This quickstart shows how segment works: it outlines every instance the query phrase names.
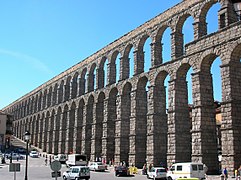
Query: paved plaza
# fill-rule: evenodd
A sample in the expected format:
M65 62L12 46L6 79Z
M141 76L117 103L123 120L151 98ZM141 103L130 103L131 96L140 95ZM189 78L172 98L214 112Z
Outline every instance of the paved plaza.
M48 180L55 179L51 177L51 170L49 164L46 167L43 156L39 158L29 158L28 173L28 180ZM114 179L127 180L127 179L134 180L147 180L146 176L142 175L141 176L141 171L139 168L138 174L128 177L115 177L114 175L114 171L113 167L109 167L107 171L105 172L91 172L91 180L110 180ZM7 160L6 164L0 164L0 174L1 180L5 179L6 180L14 179L14 174L13 172L9 172L9 160ZM20 163L20 172L16 172L16 180L20 179L24 179L25 175L25 160L18 160L20 161L13 160L13 163ZM207 176L207 180L219 180L222 178L219 176ZM61 174L68 169L65 165L62 165ZM231 177L233 176L231 175L230 175L229 180L236 179ZM62 177L60 178L59 176L58 180L62 179Z
M49 164L46 167L43 156L39 158L29 158L28 173L28 180L48 180L55 179L51 177L51 170ZM128 177L115 177L114 174L113 167L111 167L105 172L92 172L91 170L91 180L107 180L118 179L125 180L129 179L138 180L142 180L147 179L146 176L141 175L139 174L134 176ZM8 180L14 179L14 174L13 172L9 172L9 161L8 159L6 164L0 164L0 179L3 180L3 179ZM18 161L14 160L13 163L19 163L21 164L20 168L20 172L16 172L16 180L20 180L19 179L23 180L25 176L25 160L20 160ZM61 174L68 169L65 165L62 165ZM57 179L62 179L62 176Z

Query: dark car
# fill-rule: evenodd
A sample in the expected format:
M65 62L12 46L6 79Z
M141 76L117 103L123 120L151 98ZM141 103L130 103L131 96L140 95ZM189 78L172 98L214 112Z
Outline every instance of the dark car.
M129 175L129 171L128 167L124 166L119 166L115 167L115 176L128 176Z

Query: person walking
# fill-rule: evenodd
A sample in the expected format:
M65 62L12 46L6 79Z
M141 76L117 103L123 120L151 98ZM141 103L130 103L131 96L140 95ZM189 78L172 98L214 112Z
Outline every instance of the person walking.
M223 171L224 179L227 180L228 178L228 171L226 167L225 167Z
M45 162L45 166L47 166L47 162L48 162L47 156L46 155Z
M52 159L51 155L50 157L49 155L49 163L51 166Z

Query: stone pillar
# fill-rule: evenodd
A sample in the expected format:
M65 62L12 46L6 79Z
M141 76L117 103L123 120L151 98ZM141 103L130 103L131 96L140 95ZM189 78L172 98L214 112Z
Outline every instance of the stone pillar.
M107 84L110 85L115 83L116 81L116 76L119 76L119 74L116 74L116 61L112 61L114 62L108 63L107 68L108 66L107 70L108 68L107 72L108 70L107 77Z
M222 80L222 98L223 102L221 106L222 120L221 130L222 152L222 168L227 167L230 173L232 172L240 166L241 162L241 143L240 139L241 125L241 105L240 107L241 101L241 96L240 92L241 88L240 81L241 83L241 64L239 60L240 56L236 60L232 59L233 62L229 65L225 65L221 66ZM240 54L240 50L238 53Z
M78 133L80 132L78 131L80 127L79 126L78 121L80 121L78 113L79 113L79 106L76 110L74 125L73 130L73 153L77 154L82 152L80 151L81 147L77 145L79 140L80 142L81 140L82 139L78 139L79 135Z
M200 19L195 21L193 24L194 30L194 40L196 40L206 35L207 35L207 26L206 19L204 17L200 17Z
M43 116L40 116L37 122L37 126L39 127L36 127L37 137L37 146L38 148L42 148L42 139L43 133L42 135L43 131Z
M208 168L209 173L218 173L218 163L217 144L216 123L215 114L216 116L213 97L212 78L210 73L201 72L197 72L192 74L193 90L193 94L194 100L193 98L194 107L192 111L192 132L191 130L192 136L192 162L202 162L206 164Z
M120 79L118 80L122 81L120 80L124 80L128 78L129 78L130 68L130 58L128 57L124 57L124 56L120 58Z
M76 108L74 104L73 106L72 104L71 109L68 114L68 118L66 130L66 141L65 143L66 151L68 154L73 153L73 152L75 148L73 145L73 140L75 125L75 121L77 120L76 117Z
M34 115L33 118L31 122L31 128L30 132L31 136L30 140L30 144L33 145L35 144L35 131L36 125L35 127L36 122L36 118ZM17 130L16 132L18 132Z
M50 120L48 124L48 128L47 141L47 145L46 152L48 153L52 153L54 152L52 148L53 148L53 144L55 140L54 139L54 128L55 114L51 114Z
M85 112L84 111L85 107L84 109L84 104L82 103L80 103L78 108L77 117L75 122L74 137L74 144L75 150L74 148L74 153L82 153L81 144L82 146L82 134L83 120ZM82 100L81 102L83 102Z
M51 105L53 106L57 104L57 86L55 86L53 91L52 94L53 92L52 97L52 104Z
M107 128L108 112L108 108L107 110L108 104L108 99L105 99L104 102L104 113L103 126L103 130L102 145L102 159L105 159L106 161L107 151Z
M191 137L190 132L191 122L189 112L187 92L187 84L185 78L178 78L180 79L176 79L169 82L169 98L168 103L169 101L168 116L168 141L167 162L168 166L172 164L174 162L187 162L191 161Z
M41 91L39 96L38 103L38 107L37 112L41 111L42 107L42 99L43 101L42 97L42 93Z
M90 92L94 90L94 81L95 77L94 72L90 72L88 75L88 79L87 84L88 84L87 88L87 92Z
M160 65L162 62L162 46L161 42L154 42L152 43L151 44L151 68L155 68L153 67Z
M109 160L113 159L114 157L114 148L115 148L114 144L114 140L115 128L114 123L116 119L117 118L113 118L112 114L117 114L114 112L116 112L113 108L111 100L112 102L114 99L109 97L104 100L104 113L103 128L102 147L102 159L107 162Z
M70 89L71 94L70 95L71 99L72 99L76 98L78 90L77 86L78 88L77 83L77 78L79 77L76 77L76 74L73 78L72 82L71 83L71 91Z
M58 117L57 116L58 122L55 122L59 125L56 125L56 126L58 133L56 131L56 137L57 135L56 139L56 141L58 137L58 143L57 141L58 145L58 151L57 149L58 153L65 153L61 151L62 137L62 132L63 126L62 128L63 120L63 113L61 112L62 113L57 115Z
M64 108L64 113L63 111L60 127L60 153L62 154L69 153L65 150L67 150L66 145L67 135L66 133L67 123L69 120L69 112L67 108Z
M151 86L149 87L148 96L148 105L147 126L147 157L146 159L148 164L152 164L159 167L160 163L166 164L167 142L167 124L166 103L166 92L165 87L164 85L160 86L154 85L156 86Z
M146 100L146 95L142 93L145 88L143 90L139 90L135 90L131 92L131 107L130 128L130 141L129 164L133 164L139 168L141 168L146 161L146 132L147 134L146 127L146 105L147 107Z
M49 113L47 113L45 119L43 121L43 127L44 131L43 129L43 135L42 140L43 138L42 143L42 148L45 153L47 150L47 146L46 148L47 144L47 137L49 133L49 120L50 116L49 118Z
M78 96L80 96L84 94L85 94L85 92L86 84L85 86L86 80L83 78L85 77L81 77L79 80L79 89Z
M64 102L69 100L70 96L70 86L68 80L67 80L65 85L64 86L64 94L63 92L64 96Z
M83 105L83 117L82 132L82 137L81 142L82 140L81 145L81 152L82 154L86 154L86 150L85 145L86 147L86 140L85 142L86 136L86 123L87 119L86 121L87 117L86 118L87 114L87 106L85 105Z
M54 137L52 150L54 154L56 154L60 152L59 149L59 139L60 141L59 137L60 123L61 123L60 118L61 120L61 113L58 109L57 113L54 118L54 128L53 137Z
M182 56L184 51L183 46L183 33L181 32L176 31L172 33L171 34L171 51L172 49L171 53L172 51L171 57L172 55L172 59L174 59L178 58Z
M93 110L94 104L94 102L92 98L90 96L89 99L87 106L86 119L85 138L85 149L87 157L90 158L91 156L91 142L92 130L93 118L94 108Z
M98 147L96 147L96 122L97 124L96 120L97 116L96 112L96 108L97 104L95 103L94 102L93 109L93 121L91 129L91 144L90 157L90 161L95 161L96 157L96 151Z
M131 107L130 86L128 90L124 89L122 95L118 97L117 102L117 119L115 125L115 130L116 128L115 135L115 162L116 164L122 161L129 162L129 146L130 140L129 142L130 126L130 121Z
M42 110L46 108L47 106L47 90L45 90L43 95L43 99L42 104L43 102L42 106Z
M100 89L104 87L104 82L105 78L104 75L104 71L103 67L99 67L101 68L98 68L96 72L97 72L97 76L96 80L98 89Z
M122 114L121 108L122 102L122 96L118 96L117 101L117 118L115 124L115 152L114 161L117 165L118 164L122 161L128 162L128 158L124 159L125 158L121 157L121 149L124 148L121 142L121 137L122 139L124 135L121 132L123 123L125 123L121 120ZM126 155L128 155L128 151L127 150ZM127 139L128 141L128 138ZM129 147L128 148L129 150Z
M140 73L144 72L144 54L143 50L136 50L132 53L134 53L134 75L140 74Z

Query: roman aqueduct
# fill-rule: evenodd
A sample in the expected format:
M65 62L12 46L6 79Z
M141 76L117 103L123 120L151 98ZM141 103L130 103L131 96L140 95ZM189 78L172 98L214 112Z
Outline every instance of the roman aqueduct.
M221 112L222 120L221 131L222 167L227 167L232 170L241 164L241 143L240 139L241 127L241 23L230 0L185 0L157 16L111 43L92 55L20 98L3 109L3 110L14 115L14 132L17 138L23 139L24 131L29 130L31 134L31 144L41 149L47 153L82 153L87 155L91 161L101 156L107 161L112 160L117 163L123 160L140 167L146 162L157 165L161 162L169 164L174 162L193 161L204 162L208 167L210 172L218 171L218 147L216 128L212 75L210 69L213 62L218 56L221 60L222 99L221 106ZM221 4L217 18L220 26L216 32L208 34L207 29L206 16L210 8L217 3ZM171 28L171 61L163 62L162 37L167 28ZM193 17L193 28L194 40L184 46L183 25L188 17ZM145 58L143 46L149 37L151 41L151 68L144 72ZM190 68L192 68L192 89L193 105L191 111L188 102L186 75ZM134 75L130 78L130 52L133 52L134 66ZM120 68L117 75L116 61L120 60ZM164 82L167 76L171 77L166 88ZM168 105L166 105L166 94L168 94ZM103 67L107 61L107 70Z

